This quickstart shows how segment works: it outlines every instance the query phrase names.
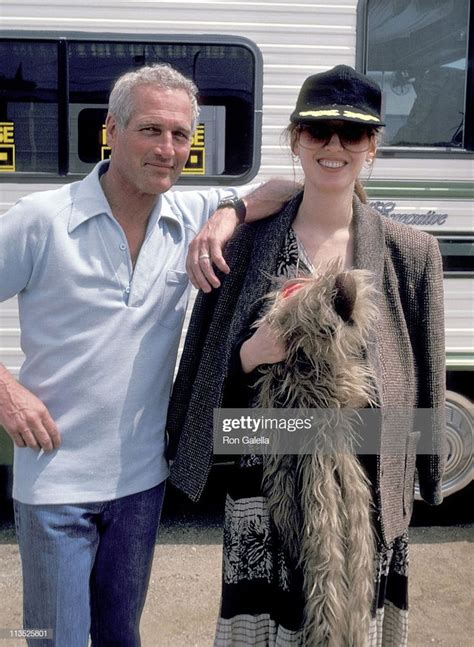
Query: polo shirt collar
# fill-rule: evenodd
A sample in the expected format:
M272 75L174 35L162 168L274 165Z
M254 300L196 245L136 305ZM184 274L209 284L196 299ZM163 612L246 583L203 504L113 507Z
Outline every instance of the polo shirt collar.
M106 198L99 181L100 176L106 169L108 165L108 161L98 162L91 173L78 183L77 190L73 198L72 207L68 227L69 234L76 229L81 224L95 216L104 213L112 217L110 206Z

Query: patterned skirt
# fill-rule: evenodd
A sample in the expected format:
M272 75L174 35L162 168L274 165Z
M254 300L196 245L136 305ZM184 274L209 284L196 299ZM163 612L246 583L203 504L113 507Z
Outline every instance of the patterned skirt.
M306 646L303 627L304 619L303 574L290 564L269 516L265 498L261 491L262 467L258 457L246 457L234 471L226 502L224 530L222 598L214 645L218 647L244 646L261 647ZM378 548L373 612L367 643L368 647L403 647L407 645L408 612L407 599L408 538L406 533L394 541L389 548Z

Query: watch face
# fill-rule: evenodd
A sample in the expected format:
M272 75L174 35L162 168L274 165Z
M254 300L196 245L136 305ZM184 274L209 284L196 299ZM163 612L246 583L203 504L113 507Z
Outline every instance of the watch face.
M225 198L219 202L219 206L230 206L235 207L239 199L234 197L228 197L230 198Z

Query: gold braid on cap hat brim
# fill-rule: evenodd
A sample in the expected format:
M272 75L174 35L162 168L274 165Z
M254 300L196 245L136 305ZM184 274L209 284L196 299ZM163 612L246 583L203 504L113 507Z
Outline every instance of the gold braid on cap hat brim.
M323 109L319 110L315 110L299 111L298 116L302 118L309 117L348 118L359 119L365 122L372 122L379 123L382 121L378 117L373 115L352 111L345 109Z

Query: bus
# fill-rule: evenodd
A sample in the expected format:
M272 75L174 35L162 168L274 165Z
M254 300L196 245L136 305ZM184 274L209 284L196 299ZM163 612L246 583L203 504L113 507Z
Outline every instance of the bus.
M467 486L473 479L473 397L474 341L473 320L474 264L473 227L474 91L473 18L469 0L236 0L83 0L78 4L65 0L3 0L0 21L0 236L2 214L22 196L80 179L110 154L104 132L107 99L113 80L124 71L155 62L168 62L194 80L199 89L201 115L186 168L180 181L181 188L217 185L244 185L277 176L298 179L298 171L281 136L304 78L338 64L349 64L376 80L383 90L384 130L376 164L364 180L371 203L385 216L433 234L438 240L444 263L447 394L446 404L449 457L443 487L445 497ZM17 376L23 359L16 299L0 304L0 361ZM10 489L12 446L4 431L0 429L0 473L3 495Z

